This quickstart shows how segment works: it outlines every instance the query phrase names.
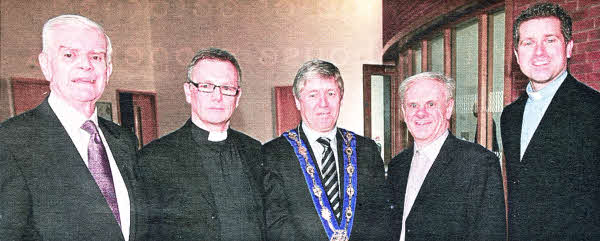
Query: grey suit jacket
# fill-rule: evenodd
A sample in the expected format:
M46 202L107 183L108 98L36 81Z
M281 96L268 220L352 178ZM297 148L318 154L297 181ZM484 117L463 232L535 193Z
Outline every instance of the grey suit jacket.
M0 240L123 240L122 232L100 190L66 131L50 107L47 100L32 110L10 119L0 125L0 189ZM99 118L99 125L107 141L128 190L131 207L131 227L134 227L135 219L133 202L135 181L133 167L136 155L136 139L131 132L109 121ZM130 238L136 234L132 228Z

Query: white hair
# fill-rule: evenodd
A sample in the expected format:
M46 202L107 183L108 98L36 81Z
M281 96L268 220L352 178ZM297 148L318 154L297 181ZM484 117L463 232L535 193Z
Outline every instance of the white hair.
M102 26L95 22L85 17L78 15L61 15L48 20L45 24L44 23L42 34L43 47L42 51L46 53L50 46L51 38L51 32L55 30L60 26L67 25L73 25L89 27L95 29L99 30L106 38L107 50L106 54L107 64L111 63L112 45L110 39L106 34Z

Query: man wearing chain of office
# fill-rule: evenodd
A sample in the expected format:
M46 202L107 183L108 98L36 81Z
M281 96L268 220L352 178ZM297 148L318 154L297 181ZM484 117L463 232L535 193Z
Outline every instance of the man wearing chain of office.
M384 189L384 167L375 142L336 125L344 91L344 85L339 69L331 63L320 60L311 60L302 65L294 80L293 89L296 107L301 113L301 122L298 127L286 132L281 136L263 145L264 163L266 174L264 181L265 187L265 208L268 240L386 240L386 230L388 222L386 207L387 193ZM373 225L381 225L380 229Z

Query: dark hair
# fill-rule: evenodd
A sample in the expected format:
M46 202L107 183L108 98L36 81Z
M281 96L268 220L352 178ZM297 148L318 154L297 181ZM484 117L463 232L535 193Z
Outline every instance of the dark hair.
M206 49L202 49L198 51L192 59L190 63L187 67L187 81L192 82L192 71L194 67L199 61L204 60L216 60L230 63L236 68L238 75L238 84L240 84L242 79L242 72L240 67L235 57L230 53L225 50L220 49L216 48L210 48Z
M304 86L306 82L306 77L311 74L315 74L321 77L334 78L335 81L340 91L342 96L344 92L344 85L342 77L338 68L333 64L329 62L321 60L315 59L303 64L297 73L294 80L293 87L293 92L295 97L299 98L300 91Z
M561 29L565 42L569 42L572 38L572 20L568 13L561 7L559 5L550 3L539 3L532 6L525 10L518 16L513 25L513 45L515 49L518 48L519 40L519 28L522 23L529 20L537 18L550 17L555 17L559 19L561 23Z

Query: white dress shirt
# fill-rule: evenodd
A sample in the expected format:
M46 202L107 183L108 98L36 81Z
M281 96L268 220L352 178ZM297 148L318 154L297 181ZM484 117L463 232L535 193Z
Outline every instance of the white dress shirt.
M402 227L400 241L405 241L406 220L417 197L424 180L440 151L442 146L449 135L449 131L447 131L429 144L425 146L417 146L415 143L414 150L413 159L412 159L406 188L403 212Z
M337 140L336 138L337 128L335 125L333 129L326 133L322 133L311 129L303 122L302 125L302 129L306 136L308 140L316 160L312 160L317 163L322 177L323 175L323 162L322 164L323 153L325 149L317 140L321 137L324 137L330 139L330 146L332 150L335 160L336 168L335 170L337 174L338 180L338 190L341 190L342 186L343 186L340 180L339 165L337 147Z
M83 115L61 99L52 94L51 91L48 101L51 108L58 118L73 142L86 166L88 165L88 146L91 135L80 127L88 120L84 115ZM98 125L97 108L89 119L95 124L107 153L112 174L120 217L121 224L121 228L125 241L128 241L129 237L130 217L130 202L127 189L111 151L102 131Z

